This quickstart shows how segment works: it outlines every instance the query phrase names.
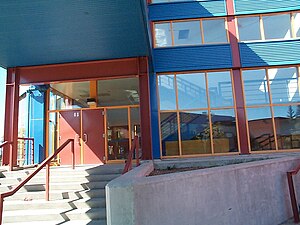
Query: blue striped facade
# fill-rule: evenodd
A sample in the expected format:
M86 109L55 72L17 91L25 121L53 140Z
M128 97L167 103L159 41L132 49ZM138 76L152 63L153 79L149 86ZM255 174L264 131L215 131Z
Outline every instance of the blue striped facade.
M235 8L236 14L254 14L263 13L278 12L294 10L300 10L300 0L254 0L256 1L250 0L235 0Z
M186 2L178 3L180 2L171 3L155 4L149 5L149 17L151 21L171 20L180 19L201 18L205 17L222 16L226 16L226 8L224 0L211 0L207 1L196 1Z
M266 42L246 43L239 43L240 50L241 60L242 67L269 66L287 65L296 64L300 64L300 40L291 40L287 41L270 41Z
M154 62L154 68L155 72L165 72L195 70L207 70L211 69L232 68L232 62L231 49L229 44L222 44L220 45L209 45L197 46L181 47L159 48L153 50Z

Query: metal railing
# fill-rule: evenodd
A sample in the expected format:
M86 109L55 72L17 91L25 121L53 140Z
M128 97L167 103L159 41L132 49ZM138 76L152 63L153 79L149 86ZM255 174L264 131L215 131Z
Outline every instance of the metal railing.
M292 209L293 213L294 221L295 223L299 223L300 219L299 217L299 213L297 201L294 185L293 176L298 174L298 173L300 170L300 164L298 167L293 170L287 172L287 177L289 190L291 202Z
M19 190L29 181L37 174L46 166L46 173L45 196L45 200L49 202L49 192L50 172L50 166L51 160L55 158L69 143L71 143L72 163L72 169L75 169L75 164L74 143L74 139L69 139L61 145L55 152L41 163L34 172L29 175L26 179L19 183L16 187L9 191L4 193L0 194L0 225L2 224L3 205L4 199L5 198L13 195Z
M13 165L12 161L13 162L12 147L12 142L4 141L1 145L0 143L0 148L2 148L6 146L6 145L10 145L9 154L9 163L10 161L9 166L9 170L12 171L13 169ZM3 149L2 149L1 164L2 166L3 164L3 158L4 154L3 153Z
M140 165L139 150L139 137L137 136L135 136L132 142L131 149L129 150L127 158L124 169L122 173L123 174L124 174L131 170L132 168L133 155L135 151L136 161L136 166L138 166Z
M33 165L34 163L34 146L35 146L34 142L34 138L24 137L18 137L18 155L17 159L18 163L16 163L20 166L24 165L24 163L27 163L29 165Z

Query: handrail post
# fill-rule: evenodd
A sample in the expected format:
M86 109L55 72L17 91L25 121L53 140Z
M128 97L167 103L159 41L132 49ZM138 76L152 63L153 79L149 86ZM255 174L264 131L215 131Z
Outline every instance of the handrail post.
M139 138L140 137L136 136L135 137L136 146L135 144L136 158L136 166L139 166L140 165L139 150Z
M71 141L71 146L72 160L72 168L74 171L75 167L75 155L74 148L75 148L74 144L74 140Z
M9 155L10 153L9 158L9 171L13 171L13 145L12 141L9 145L9 150L10 152Z
M3 208L3 202L4 200L1 193L0 196L0 225L2 224L2 220Z
M297 203L295 191L294 186L293 179L292 177L293 173L291 172L287 172L287 176L289 189L291 202L294 219L294 222L297 223L299 223L300 219L299 218L299 213Z
M48 201L49 201L49 191L50 175L50 163L47 163L46 166L46 186L45 184L46 193L45 200Z

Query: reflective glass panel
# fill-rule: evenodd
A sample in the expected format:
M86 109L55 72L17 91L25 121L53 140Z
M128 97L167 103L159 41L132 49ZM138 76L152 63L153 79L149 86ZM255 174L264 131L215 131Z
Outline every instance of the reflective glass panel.
M74 82L60 83L56 83L50 84L51 89L50 94L50 107L48 107L52 110L68 109L81 108L89 108L87 101L90 95L90 82L88 81L86 82Z
M298 78L295 66L290 68L276 68L268 69L268 73L273 103L281 103L296 102L300 102L299 90L298 85Z
M203 73L199 73L195 74L178 74L176 78L177 82L178 94L178 105L179 109L186 109L203 108L207 108L206 83L205 85L205 74Z
M176 109L176 105L175 86L175 82L174 75L161 75L157 77L159 78L158 79L159 97L160 101L160 110L172 110Z
M239 40L242 41L261 40L260 29L259 17L241 17L243 18L238 18L238 24Z
M155 24L155 43L156 47L164 47L171 46L172 44L171 32L170 23L161 23L159 24Z
M210 105L212 108L229 106L233 106L233 100L232 87L231 76L229 71L224 71L226 72L213 72L207 73L208 77L208 84L210 101Z
M201 44L202 42L200 28L200 21L188 21L186 22L174 22L172 25L173 32L174 36L174 45L186 45Z
M249 127L249 132L251 148L252 151L269 150L275 150L275 140L273 130L273 125L272 123L270 107L263 107L259 108L247 108L248 123Z
M107 109L106 113L107 117L107 121L108 149L108 160L125 159L126 159L128 154L129 148L129 137L128 116L128 112L127 108L122 108L124 109Z
M265 16L261 17L263 18L264 29L265 35L265 39L287 39L291 37L291 23L290 14L282 14L284 15Z
M208 115L207 111L188 111L184 112L180 112L180 121L182 146L182 155L205 154L211 154L210 128L209 125Z
M211 110L212 122L213 144L214 148L214 152L217 153L237 152L238 150L236 127L236 124L235 113L233 109L230 109L226 110Z
M280 149L299 149L300 147L300 105L296 106L278 106L274 107L274 113L276 130L278 147Z
M138 78L124 78L122 79L99 80L97 82L98 100L98 106L112 106L133 105L138 105L139 103L139 82Z
M269 94L267 80L266 74L265 70L246 70L242 72L244 84L244 89L246 101L246 105L269 104Z
M139 137L140 145L141 148L141 138L140 121L140 108L131 108L130 111L130 115L131 131L131 135L132 141L134 137L137 136Z
M49 114L49 119L48 130L49 128L48 137L48 145L49 155L53 154L55 149L56 149L59 147L57 146L58 142L58 135L59 137L58 130L58 117L56 112L52 112L50 113Z
M300 13L295 13L294 16L294 28L296 36L296 37L300 37Z
M225 19L217 19L213 20L204 20L202 21L204 37L204 43L223 43L227 42L227 36L225 26Z
M179 151L178 130L178 126L177 113L175 112L166 112L160 114L161 127L161 131L162 151L162 155L165 156L170 156L179 155Z

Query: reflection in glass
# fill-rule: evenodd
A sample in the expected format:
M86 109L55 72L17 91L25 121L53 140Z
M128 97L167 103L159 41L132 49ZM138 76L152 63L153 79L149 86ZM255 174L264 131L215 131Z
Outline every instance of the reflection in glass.
M291 25L290 14L282 14L284 15L265 16L261 17L263 18L263 22L265 35L265 39L287 39L291 37Z
M242 41L261 40L260 29L259 17L241 17L243 18L238 18L238 24L239 40Z
M127 156L129 149L129 137L128 116L128 112L127 108L122 108L124 109L108 109L107 112L107 124L108 146L108 160L125 159L127 158Z
M202 43L200 29L200 21L188 21L186 22L174 22L172 25L172 27L174 35L174 45L185 45L200 44Z
M56 112L52 112L50 113L49 114L49 119L48 130L49 128L48 137L48 155L52 155L54 152L54 150L58 148L57 144L58 130L58 117Z
M227 36L225 26L225 19L217 19L213 20L204 20L202 21L204 37L204 43L226 43L227 41Z
M276 130L278 146L279 149L293 149L300 148L300 105L296 106L278 106L274 107L274 113Z
M139 103L139 82L138 78L122 78L122 79L100 80L97 81L98 101L98 106L112 106L133 105L138 105Z
M202 154L212 154L211 150L210 131L208 116L207 111L191 111L189 112L180 112L180 119L182 152L183 155Z
M298 85L298 78L295 66L290 68L276 68L268 69L268 74L272 96L273 103L283 103L296 102L300 102L299 90Z
M275 148L275 140L273 130L273 126L271 116L270 107L263 107L259 108L247 108L248 123L250 140L251 149L252 151L267 150L274 150Z
M235 113L233 109L229 109L227 110L213 110L211 111L212 119L212 128L213 138L214 152L216 153L237 152L238 150L237 143L236 122L235 117Z
M89 98L90 94L90 82L88 81L86 82L74 82L58 83L54 83L50 84L51 89L50 90L50 102L49 109L52 110L68 109L83 108L89 108L89 105L87 103L87 99Z
M244 84L244 88L246 103L246 105L269 104L269 93L268 89L266 73L265 70L244 70L242 72Z
M172 44L171 31L170 27L170 23L162 23L158 24L155 24L155 45L158 47L164 47L171 46Z
M203 73L198 73L196 74L178 74L176 78L178 91L178 105L179 109L186 109L203 108L207 108L206 86L205 81L205 74Z
M141 138L140 121L140 113L139 108L130 108L130 115L131 131L131 135L132 141L136 135L137 136L139 137L140 148L141 146Z
M208 75L208 84L210 101L210 105L212 108L219 107L233 106L233 98L232 89L231 76L229 71L224 71L226 72L213 72L207 73Z
M179 151L178 130L178 126L177 113L175 112L166 112L160 114L161 128L162 151L162 156L172 156L179 155Z
M159 76L158 77L158 84L160 103L160 110L172 110L176 109L176 105L175 86L175 82L174 75L161 75Z
M296 36L296 37L300 37L300 13L295 13L294 16L294 28Z

